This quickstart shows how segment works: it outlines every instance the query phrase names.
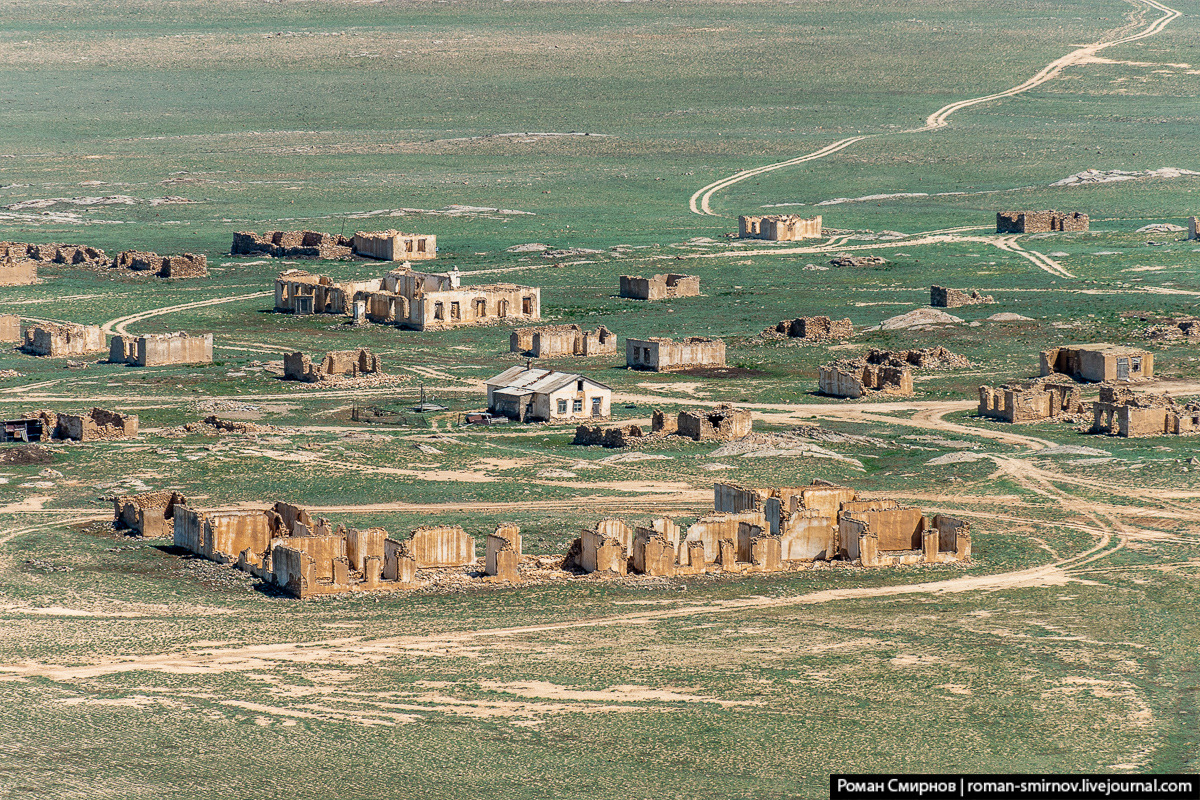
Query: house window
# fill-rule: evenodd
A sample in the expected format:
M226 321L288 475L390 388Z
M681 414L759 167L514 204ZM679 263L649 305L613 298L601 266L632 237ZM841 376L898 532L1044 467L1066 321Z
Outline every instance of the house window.
M461 319L460 302L451 302L451 318L457 320Z
M564 399L558 399L557 404L558 414L565 414L567 411L567 401Z
M533 315L533 299L531 296L527 296L522 299L522 313L525 315Z
M573 399L572 409L573 413L581 413L583 409L583 399Z
M444 304L440 302L437 303L435 303L434 312L434 320L444 320Z

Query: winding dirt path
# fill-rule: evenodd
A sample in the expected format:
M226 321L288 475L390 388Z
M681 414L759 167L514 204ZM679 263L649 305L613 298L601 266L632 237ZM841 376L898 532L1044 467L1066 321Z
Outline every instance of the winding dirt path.
M947 127L951 115L966 108L1018 95L1048 82L1059 76L1066 67L1087 62L1103 49L1144 39L1159 33L1182 13L1156 0L1126 0L1160 11L1164 14L1135 34L1109 40L1105 40L1081 47L1052 62L1027 80L1004 91L951 103L930 114L922 127L896 132L906 134L934 131ZM824 158L865 139L893 135L889 133L876 133L845 138L805 155L779 162L741 171L713 182L696 191L689 200L689 210L695 214L718 216L709 205L713 194L752 177L798 164Z

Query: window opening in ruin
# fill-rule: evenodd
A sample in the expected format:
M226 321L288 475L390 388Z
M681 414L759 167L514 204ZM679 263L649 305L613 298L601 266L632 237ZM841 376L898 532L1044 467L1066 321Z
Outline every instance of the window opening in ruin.
M420 239L417 243L417 251L422 253L426 252L426 239Z
M440 303L435 303L434 312L434 320L444 320L444 304L439 302Z
M498 304L498 316L503 317L507 317L508 305L508 300L500 300Z
M572 409L573 413L581 413L583 409L583 403L582 399L575 399L572 404Z
M457 320L461 318L460 302L451 302L451 318Z
M592 400L592 417L600 417L602 408L602 400L598 397L594 397Z
M557 402L558 414L565 414L567 410L567 401L564 399L559 399Z
M533 297L524 297L522 301L522 313L526 315L531 315L533 312Z
M477 318L486 317L486 298L477 298L475 301L475 314Z

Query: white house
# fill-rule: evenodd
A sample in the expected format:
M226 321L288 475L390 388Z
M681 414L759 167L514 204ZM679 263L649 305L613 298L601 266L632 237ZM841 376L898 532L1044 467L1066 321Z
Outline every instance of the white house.
M611 417L611 388L578 374L521 366L515 366L486 381L489 412L521 421L567 421L591 419L607 419Z

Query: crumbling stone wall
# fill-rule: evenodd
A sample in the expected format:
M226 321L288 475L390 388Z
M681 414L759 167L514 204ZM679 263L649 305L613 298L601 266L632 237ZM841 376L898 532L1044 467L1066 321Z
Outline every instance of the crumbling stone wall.
M788 241L821 236L822 219L820 215L810 218L805 218L798 215L759 215L759 216L739 216L739 238L778 241Z
M344 236L310 231L269 231L262 235L251 232L235 232L231 248L231 255L255 255L264 254L276 257L334 259L347 258L353 256L353 240Z
M317 382L328 378L344 376L354 378L366 375L377 374L382 371L379 357L368 349L360 348L356 350L332 351L326 355L319 366L314 366L308 356L301 352L287 353L284 357L284 379Z
M781 338L785 337L796 338L817 342L837 339L842 340L852 338L854 334L852 322L849 318L834 321L825 316L816 316L812 317L802 317L782 321L772 328L768 328L763 331L763 336L769 338Z
M697 275L673 274L657 274L647 278L639 276L620 276L620 297L644 300L656 300L681 297L698 296L700 292L700 280Z
M833 362L819 367L819 392L831 396L857 398L872 392L894 395L910 395L914 392L911 368L879 365L865 363L865 359Z
M601 325L594 331L585 331L578 324L543 326L514 330L510 336L510 352L537 358L568 356L591 356L616 354L617 343L615 335Z
M1135 394L1128 388L1101 386L1099 400L1093 404L1093 422L1090 432L1126 437L1141 437L1171 435L1188 435L1200 432L1200 403L1182 404L1165 394Z
M1007 422L1020 423L1047 420L1061 420L1083 413L1079 389L1074 384L1036 380L1021 384L1006 384L999 387L979 386L979 415Z
M20 342L22 338L20 320L20 316L9 314L4 314L0 316L0 342Z
M169 490L163 490L132 495L123 495L112 498L114 506L114 526L119 529L126 528L146 538L169 538L173 536L174 526L174 511L176 506L185 506L188 502L182 494Z
M158 277L169 278L183 278L204 277L208 275L207 266L207 259L205 255L187 253L176 256L164 256L151 252L128 250L118 254L113 262L113 268L126 269L142 272L150 272Z
M931 297L930 306L952 308L980 304L990 304L995 302L992 296L985 296L974 290L969 292L961 290L933 285L930 290Z
M722 340L703 337L689 337L678 341L659 337L652 337L645 339L626 339L627 368L646 369L657 371L670 371L697 368L726 366L725 344Z
M213 334L192 335L181 332L136 336L114 335L110 343L109 362L144 367L185 364L211 363L213 358Z
M104 337L99 326L64 323L39 322L25 330L22 349L27 353L39 356L60 357L84 355L104 351Z
M997 233L1081 232L1089 230L1089 215L1078 212L1059 212L1052 209L1042 211L1018 211L997 213Z
M435 258L437 249L436 236L404 233L393 229L383 231L371 232L356 232L351 241L351 248L356 255L388 261L411 260L425 260Z

